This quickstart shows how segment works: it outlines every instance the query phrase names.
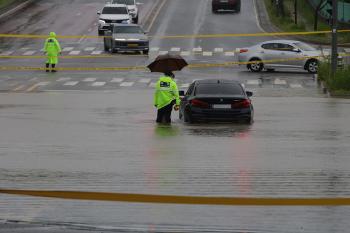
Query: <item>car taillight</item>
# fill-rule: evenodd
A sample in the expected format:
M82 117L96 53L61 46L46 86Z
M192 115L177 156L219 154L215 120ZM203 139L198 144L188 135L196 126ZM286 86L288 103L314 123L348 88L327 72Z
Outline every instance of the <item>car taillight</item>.
M203 101L196 99L194 99L190 101L191 105L195 107L204 108L209 108L209 104Z
M251 101L248 99L243 99L245 100L241 100L235 101L231 104L232 108L249 108L251 105Z
M240 51L238 52L243 53L248 52L248 49L240 49Z

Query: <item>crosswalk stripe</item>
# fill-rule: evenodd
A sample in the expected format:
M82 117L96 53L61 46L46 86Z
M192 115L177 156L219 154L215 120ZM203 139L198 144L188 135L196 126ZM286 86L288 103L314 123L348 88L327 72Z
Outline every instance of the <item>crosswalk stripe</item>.
M82 81L87 82L92 82L96 81L96 78L86 78Z
M144 79L140 79L139 82L142 83L148 83L152 80L148 78L142 78Z
M98 87L103 86L107 83L105 82L94 82L94 84L93 82L91 86Z
M225 50L222 48L215 48L214 51L215 52L219 53L217 52L223 52Z
M3 56L8 56L14 53L14 51L5 51L7 52L2 52L0 55Z
M233 52L225 52L224 55L227 56L234 56L236 54Z
M80 82L77 81L70 81L63 84L65 86L74 86Z
M93 55L99 55L103 53L103 51L94 51L90 54Z
M67 81L71 79L72 78L66 77L62 77L58 79L55 81L60 82Z
M214 54L212 52L206 51L204 53L203 51L203 56L211 56Z
M190 52L188 51L183 51L179 54L182 56L190 56Z
M159 51L159 55L164 55L168 54L168 51Z
M196 52L201 52L204 50L200 47L196 47L198 48L193 48L193 50L191 51Z
M110 81L113 83L119 83L123 81L125 79L121 78L114 78Z
M175 52L179 52L181 49L178 47L172 47L170 51Z
M66 52L71 51L75 48L73 47L65 47L65 49L64 47L62 51Z
M25 56L30 56L36 53L36 51L34 51L30 50L32 51L27 51L24 53L22 54Z
M130 87L135 83L133 82L122 82L120 85L120 86L125 87Z
M94 47L88 47L83 50L85 51L92 51L96 48Z
M295 84L289 84L291 88L302 88L304 87L300 84L293 83Z
M151 50L150 51L154 52L159 51L160 48L158 47L153 47L149 49Z
M71 55L79 55L81 51L72 51L68 54Z
M287 84L286 80L282 80L277 78L274 80L274 85L287 85Z
M258 80L247 80L246 84L249 85L260 85L260 81Z
M17 87L12 90L13 91L19 91L23 89L25 89L23 88L27 85L21 85Z

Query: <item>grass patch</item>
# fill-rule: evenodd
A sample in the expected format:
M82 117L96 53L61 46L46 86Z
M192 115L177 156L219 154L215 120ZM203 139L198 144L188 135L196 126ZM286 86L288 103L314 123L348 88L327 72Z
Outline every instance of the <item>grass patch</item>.
M3 8L4 8L14 2L16 0L0 0L0 9Z
M319 67L318 74L318 78L323 81L324 81L332 96L350 96L350 67L349 65L345 67L342 69L338 69L334 77L331 77L331 66L330 62L323 62Z
M271 0L265 0L266 8L270 18L271 22L281 30L283 31L290 32L309 31L313 31L314 19L314 10L307 2L307 0L298 0L298 26L294 22L294 0L284 0L285 4L285 10L286 14L285 17L278 17L276 9L271 2ZM309 35L305 36L308 41L318 43L331 43L331 34L320 34L318 35ZM350 33L338 33L338 43L350 43ZM318 31L330 30L330 26L319 16L318 27Z

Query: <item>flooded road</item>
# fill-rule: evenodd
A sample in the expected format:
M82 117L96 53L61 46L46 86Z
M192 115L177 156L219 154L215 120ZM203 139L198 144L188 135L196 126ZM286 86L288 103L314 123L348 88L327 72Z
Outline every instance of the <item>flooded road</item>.
M350 100L327 98L321 95L313 97L272 97L263 92L257 92L253 100L255 111L255 122L252 126L237 124L216 124L212 123L189 125L179 121L176 113L172 115L174 123L170 126L158 126L154 123L155 111L152 107L152 90L133 90L121 89L117 91L95 92L54 92L31 94L1 94L0 107L0 187L18 189L61 190L179 195L239 197L307 197L311 198L326 197L350 197L349 151L350 127L348 123ZM120 203L66 200L0 195L0 219L42 223L96 230L112 230L118 232L316 232L346 232L349 227L350 207L242 207Z

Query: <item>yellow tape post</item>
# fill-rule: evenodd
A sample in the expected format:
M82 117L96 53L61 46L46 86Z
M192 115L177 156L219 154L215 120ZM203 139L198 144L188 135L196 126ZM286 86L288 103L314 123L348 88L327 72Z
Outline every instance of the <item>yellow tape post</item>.
M182 35L163 35L165 36L156 35L150 36L150 38L167 39L175 39L198 38L212 38L235 37L259 37L278 36L282 36L305 35L328 34L332 33L329 29L324 31L313 31L291 32L286 32L264 33L237 33L215 34L204 34ZM5 38L23 38L44 39L48 37L48 35L23 34L0 34L0 37ZM105 36L83 35L57 35L57 39L79 39L83 38L90 39L102 38L107 37L105 38L110 38L110 36ZM350 30L338 30L338 33L349 33Z
M55 198L79 200L101 201L124 202L146 203L169 204L204 205L220 205L243 206L339 206L350 205L350 198L249 198L227 197L213 197L191 196L160 195L137 194L121 193L91 192L69 191L53 191L31 190L13 190L0 189L0 193L5 194L22 195L40 197Z

